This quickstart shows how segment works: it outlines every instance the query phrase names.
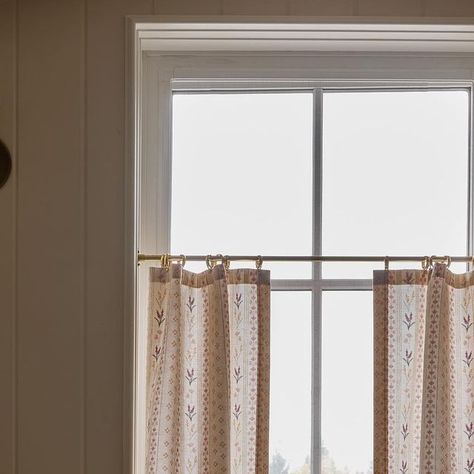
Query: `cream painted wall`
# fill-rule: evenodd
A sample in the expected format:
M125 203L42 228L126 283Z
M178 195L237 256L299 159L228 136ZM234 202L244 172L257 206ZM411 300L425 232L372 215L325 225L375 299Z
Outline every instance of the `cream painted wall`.
M15 153L15 171L6 188L0 191L0 474L41 474L120 473L123 468L122 404L123 380L123 272L124 90L124 16L129 13L152 14L152 0L93 0L0 0L0 136Z
M117 474L126 471L122 448L124 420L122 410L123 369L124 191L124 17L128 14L215 14L351 16L474 16L474 2L469 0L174 0L0 0L0 137L12 150L15 161L13 176L0 194L0 474Z

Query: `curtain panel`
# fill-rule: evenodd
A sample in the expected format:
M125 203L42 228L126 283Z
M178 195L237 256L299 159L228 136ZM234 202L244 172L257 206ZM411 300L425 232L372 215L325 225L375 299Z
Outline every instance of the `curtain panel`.
M198 274L184 270L181 265L172 264L170 268L150 268L149 299L147 384L147 442L146 473L151 474L173 473L200 474L247 474L268 473L269 351L270 272L265 270L244 269L226 270L222 264Z
M374 271L374 385L375 389L374 468L376 473L400 474L474 474L474 352L473 301L474 273L454 274L444 265L436 263L432 270Z

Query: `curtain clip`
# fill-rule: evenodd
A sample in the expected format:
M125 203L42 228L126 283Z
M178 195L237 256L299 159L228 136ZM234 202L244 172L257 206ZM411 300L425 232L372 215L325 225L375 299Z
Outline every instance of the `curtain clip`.
M426 271L426 270L430 269L431 266L432 268L432 260L429 256L425 256L422 261L422 269Z
M210 254L206 256L206 264L208 269L211 270L213 269L216 264L216 260L214 259L212 259L212 254L211 256Z
M256 258L256 263L255 261L256 267L256 269L259 270L262 268L263 263L263 259L261 255L258 255Z
M161 267L167 270L169 270L170 265L170 261L169 254L162 254L160 258Z
M447 255L443 257L439 257L434 255L430 257L431 266L432 265L436 262L438 262L442 264L445 264L449 269L451 262L451 257Z
M384 261L384 270L387 271L389 270L389 262L390 260L388 256L385 256Z
M212 258L212 255L208 255L206 258L206 264L208 269L211 270L216 266L218 258ZM219 255L216 255L216 257L219 257Z
M206 258L206 264L208 268L210 270L214 268L219 261L220 261L226 271L229 269L230 265L230 257L226 255L227 256L223 256L222 254L217 254L214 259L212 255L207 255Z

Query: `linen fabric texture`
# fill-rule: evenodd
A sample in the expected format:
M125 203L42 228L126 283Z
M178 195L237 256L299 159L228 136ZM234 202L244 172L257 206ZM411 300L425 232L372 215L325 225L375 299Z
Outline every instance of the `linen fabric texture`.
M174 264L169 268L150 268L149 287L146 434L146 473L151 474L173 473L200 474L268 474L268 464L270 333L270 274L268 270L245 269L226 270L222 264L200 274L185 271L181 265Z
M374 372L375 401L374 452L374 472L393 474L474 474L474 330L473 321L474 299L474 273L454 274L444 264L435 264L432 270L399 270L374 272Z

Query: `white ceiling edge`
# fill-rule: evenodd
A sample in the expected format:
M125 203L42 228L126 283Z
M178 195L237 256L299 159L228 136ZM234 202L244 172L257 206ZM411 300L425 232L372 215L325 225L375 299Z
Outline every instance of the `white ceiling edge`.
M175 52L181 51L228 52L288 51L293 52L327 51L412 52L448 52L469 53L474 52L474 18L466 19L447 19L443 22L435 21L430 22L425 19L415 19L398 23L367 22L341 21L318 21L308 18L300 19L279 17L270 19L254 18L216 17L131 17L142 51Z

